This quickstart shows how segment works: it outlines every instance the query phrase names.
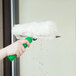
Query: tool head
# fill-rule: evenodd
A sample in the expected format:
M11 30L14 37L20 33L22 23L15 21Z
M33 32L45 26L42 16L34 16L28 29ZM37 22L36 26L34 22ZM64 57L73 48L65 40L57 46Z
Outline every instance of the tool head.
M17 38L18 39L23 39L28 36L31 37L32 37L36 40L38 38L47 38L51 39L60 37L61 36L57 36L58 31L56 25L56 23L51 21L46 21L44 22L34 22L22 24L15 25L13 28L13 33Z

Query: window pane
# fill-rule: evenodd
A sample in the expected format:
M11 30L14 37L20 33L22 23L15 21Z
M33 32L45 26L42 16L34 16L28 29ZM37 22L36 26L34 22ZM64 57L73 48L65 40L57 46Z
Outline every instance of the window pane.
M20 76L76 76L76 40L75 35L76 17L76 1L74 0L43 0L19 0L19 17L20 21L19 23L31 22L34 21L32 22L51 20L57 23L57 27L61 36L61 38L50 40L45 40L39 39L31 44L30 48L27 48L25 53L20 57Z

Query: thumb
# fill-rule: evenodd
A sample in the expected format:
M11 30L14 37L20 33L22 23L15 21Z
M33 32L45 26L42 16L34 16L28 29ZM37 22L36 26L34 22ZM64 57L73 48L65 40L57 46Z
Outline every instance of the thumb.
M28 40L22 40L21 43L23 44L27 44L28 48L30 45L30 44Z

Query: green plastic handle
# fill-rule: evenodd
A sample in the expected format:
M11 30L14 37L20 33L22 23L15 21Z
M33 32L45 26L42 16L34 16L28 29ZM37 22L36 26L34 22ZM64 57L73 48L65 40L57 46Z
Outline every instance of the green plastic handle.
M16 58L16 55L11 55L13 56L8 56L8 58L11 62L12 61ZM29 41L29 43L33 42L31 41L35 39L31 37L27 37L24 39ZM27 46L27 44L23 44L24 48L28 47Z

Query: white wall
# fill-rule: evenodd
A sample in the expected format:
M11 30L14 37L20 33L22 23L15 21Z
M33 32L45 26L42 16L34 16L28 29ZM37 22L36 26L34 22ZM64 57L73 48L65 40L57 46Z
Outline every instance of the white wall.
M2 0L0 0L0 50L3 46L3 32L2 19ZM0 61L0 76L3 76L3 61Z
M59 0L19 0L20 6L20 10L19 8L20 12L19 11L20 15L20 23L30 22L35 21L40 21L51 20L56 22L57 24L58 29L61 34L62 37L58 39L50 40L52 41L48 40L44 41L45 40L37 40L37 41L32 43L29 49L28 47L24 55L22 57L21 55L20 62L20 76L76 76L76 36L75 38L76 30L75 32L76 28L76 1L74 0L61 0L63 1Z

